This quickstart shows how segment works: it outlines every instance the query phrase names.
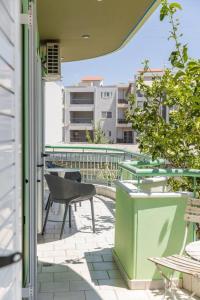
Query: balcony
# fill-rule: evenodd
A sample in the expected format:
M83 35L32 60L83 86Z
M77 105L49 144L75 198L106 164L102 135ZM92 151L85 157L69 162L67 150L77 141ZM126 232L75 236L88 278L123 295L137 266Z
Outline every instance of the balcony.
M118 99L118 107L124 108L122 107L127 108L128 107L128 103L129 104L127 99Z
M94 93L92 92L79 92L81 93L75 92L71 92L70 95L70 104L73 105L93 105L94 103Z
M60 146L56 147L49 147L45 150L50 156L46 158L61 166L71 168L80 168L83 182L91 182L96 184L98 196L94 198L96 229L96 235L91 232L90 208L89 203L85 202L76 210L72 211L72 228L65 227L64 239L59 240L60 225L57 221L53 225L49 222L47 232L44 237L39 236L38 245L39 271L39 291L41 298L45 293L49 298L58 297L74 297L74 299L94 299L101 300L112 299L117 300L157 299L162 300L164 294L163 290L134 290L128 290L124 280L114 253L118 251L119 241L123 242L123 251L127 257L126 249L130 239L125 242L129 233L133 238L132 229L127 229L127 236L118 237L119 226L125 222L127 227L134 222L129 222L131 208L130 204L131 198L127 198L136 172L142 176L151 169L145 169L148 158L132 152L105 146L73 146L65 147ZM172 226L177 228L180 216L175 209L172 213L171 209L176 203L174 199L173 206L166 207L168 227L156 226L155 230L148 230L148 237L156 232L159 237L159 244L166 240L166 246L170 248L170 241L175 233L177 240L182 240L182 231L172 230ZM138 213L134 213L133 217L137 216L140 224L142 215L144 214L144 220L151 220L151 228L160 221L166 223L156 210L159 209L163 210L165 203L159 203L160 199L156 199L157 207L153 209L149 207L151 200L146 201L147 211L143 203L138 202L134 209L140 207ZM119 208L115 207L115 188L111 187L115 179L129 181L125 191L121 191L122 185L117 185L118 195L123 192L123 205L126 209L126 219L119 215ZM143 264L142 272L148 269L145 254L149 247L143 247L141 243L146 243L145 238L139 239L142 233L138 232L139 243L138 256L135 262L138 269L142 258ZM51 208L51 219L58 221L63 217L60 210L56 206ZM187 294L184 290L176 293L177 299L185 299ZM160 184L151 187L147 185L142 189L147 189L149 195L153 190L149 190L153 188L160 190ZM165 228L161 242L159 232ZM156 169L162 161L155 162ZM158 218L151 218L154 211ZM141 192L137 191L136 195L137 200ZM173 176L168 169L167 176ZM139 170L135 160L139 160ZM130 197L134 197L134 192L130 192ZM128 160L129 162L119 163L123 160ZM146 213L151 211L150 218ZM160 247L155 246L154 252ZM115 218L115 209L117 209L116 219ZM116 201L121 201L118 197ZM171 232L166 234L166 230ZM44 278L48 278L45 283Z
M121 138L117 138L116 142L120 144L132 144L133 142L133 138L125 139Z
M71 118L70 121L71 124L92 124L93 123L93 119L87 118Z
M127 123L129 122L124 118L118 118L116 126L119 127L131 127L131 123Z
M78 128L79 124L72 124L70 127L70 142L73 143L87 143L86 131L87 129L91 137L93 136L93 130L89 127L93 128L92 125L88 125L86 129L84 131L82 126L81 124L80 129Z
M71 99L70 104L73 105L93 105L94 103L94 101L89 99Z
M69 123L70 130L78 130L82 131L83 129L88 130L93 130L93 120L89 118L71 118L70 121L70 125ZM74 140L73 142L75 142Z

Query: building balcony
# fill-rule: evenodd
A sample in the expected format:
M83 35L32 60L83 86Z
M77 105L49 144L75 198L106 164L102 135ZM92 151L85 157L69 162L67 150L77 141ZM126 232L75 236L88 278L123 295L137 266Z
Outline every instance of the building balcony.
M92 124L93 123L93 119L89 118L71 118L70 121L71 124Z
M68 109L69 109L70 112L76 111L79 112L85 111L86 112L90 111L94 111L94 104L70 104Z
M116 126L119 127L131 127L131 123L127 123L129 122L124 118L118 118Z
M75 105L93 105L94 104L94 100L88 99L71 99L70 102L70 104Z
M129 103L128 104L128 100L124 99L118 99L118 107L122 107L123 109L123 107L127 108Z
M129 139L117 138L116 142L120 144L133 144L134 140L133 142L133 138L131 139Z
M128 121L127 120L123 118L124 119L119 118L121 119L118 119L118 123L121 124L128 124Z
M76 130L80 131L85 130L92 130L94 129L94 125L91 123L69 123L69 130Z

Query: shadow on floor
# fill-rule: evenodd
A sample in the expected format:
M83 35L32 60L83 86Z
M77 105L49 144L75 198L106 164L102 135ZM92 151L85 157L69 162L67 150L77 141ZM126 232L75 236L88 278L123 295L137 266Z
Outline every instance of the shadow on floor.
M74 271L72 267L69 267L74 265L78 266L84 263L80 260L72 261L71 262L67 261L68 265L51 263L47 262L43 262L39 261L38 264L38 300L46 299L50 300L63 299L72 299L81 300L85 299L87 293L92 293L95 300L104 300L99 293L95 288L95 283L92 282L83 277L79 272L77 267L77 271Z

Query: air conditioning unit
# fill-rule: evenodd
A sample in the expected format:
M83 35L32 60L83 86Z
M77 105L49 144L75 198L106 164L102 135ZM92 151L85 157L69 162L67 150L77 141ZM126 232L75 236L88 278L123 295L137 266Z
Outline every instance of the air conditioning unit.
M45 79L48 81L57 81L61 79L61 65L60 48L60 44L55 42L47 42L46 45L46 53L45 72Z

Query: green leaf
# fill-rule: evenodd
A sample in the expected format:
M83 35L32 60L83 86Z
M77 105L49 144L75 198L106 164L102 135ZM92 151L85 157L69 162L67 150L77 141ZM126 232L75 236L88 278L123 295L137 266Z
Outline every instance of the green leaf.
M185 75L185 72L181 70L180 70L175 74L174 79L176 80Z
M175 2L173 4L172 2L169 6L170 9L172 10L176 9L174 10L180 9L178 10L182 10L182 7L179 3Z
M164 19L168 14L168 7L165 5L163 5L160 11L160 21L163 21Z
M187 45L184 45L183 48L183 58L184 62L187 62L188 58L188 50Z

